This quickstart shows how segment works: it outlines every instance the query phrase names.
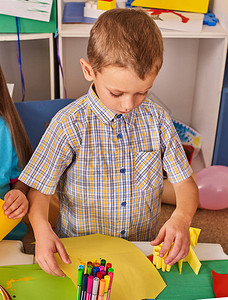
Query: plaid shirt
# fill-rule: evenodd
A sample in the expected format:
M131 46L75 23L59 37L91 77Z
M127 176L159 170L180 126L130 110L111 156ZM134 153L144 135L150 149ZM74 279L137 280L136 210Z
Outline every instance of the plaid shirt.
M171 119L161 108L148 99L139 107L126 115L116 115L103 104L96 95L92 86L86 96L80 98L58 112L51 122L33 156L19 178L23 182L45 194L53 194L58 184L60 211L57 219L56 230L59 237L68 237L98 233L125 238L129 240L151 240L155 237L160 209L161 195L163 187L163 169L165 170L170 181L176 183L188 178L192 172L178 136L175 130Z

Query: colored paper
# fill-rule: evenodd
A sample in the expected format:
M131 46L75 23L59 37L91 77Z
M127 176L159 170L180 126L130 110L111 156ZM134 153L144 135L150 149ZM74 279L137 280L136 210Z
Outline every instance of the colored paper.
M14 16L36 20L49 22L52 5L52 0L39 0L33 1L23 0L17 1L19 0L0 0L0 12L1 14Z
M154 8L166 9L182 11L186 11L200 13L207 13L208 10L209 0L184 0L186 1L180 0L136 0L131 3L132 7L133 6L151 7Z
M203 26L204 14L179 11L168 10L151 8L145 8L144 10L152 17L157 25L160 29L165 29L182 31L191 32L201 32Z
M78 237L61 239L69 255L72 262L71 264L64 264L57 254L56 256L57 262L60 267L73 282L77 287L77 271L79 263L89 261L93 257L99 259L105 257L106 261L111 261L114 267L114 277L112 285L111 299L125 300L128 299L134 300L155 298L166 286L166 285L156 268L151 263L143 253L133 244L121 238L114 237L98 234L94 234L92 235Z
M190 245L189 252L185 259L189 264L195 273L197 275L198 275L201 265L201 264L195 253L192 248L192 245L194 248L198 241L198 239L201 229L195 228L190 227L189 231L190 233ZM170 250L172 246L170 248L167 252L163 257L159 257L159 254L162 247L162 244L153 247L153 263L156 267L158 269L162 269L163 272L166 271L170 272L171 266L168 265L164 263L164 261ZM178 263L179 270L181 275L182 270L183 260L179 260Z
M76 300L76 289L71 280L67 277L63 278L50 275L44 272L36 263L32 265L22 265L6 267L0 267L0 281L1 285L9 294L12 299L31 300L29 299L36 300L72 300ZM1 293L0 298L1 300Z
M167 285L167 286L155 300L165 300L169 299L182 300L204 299L209 298L215 298L213 286L212 269L220 273L228 273L228 260L218 260L216 261L202 261L202 266L198 276L193 273L191 268L187 262L183 262L183 272L181 276L180 276L177 264L173 265L171 272L165 272L159 271Z
M216 272L212 270L213 282L214 287L214 291L216 298L227 297L228 297L228 274L222 274L216 273Z
M0 241L18 224L21 220L21 218L19 219L9 219L7 215L6 217L3 207L4 202L5 203L1 198L0 200L0 229L1 227L0 234Z

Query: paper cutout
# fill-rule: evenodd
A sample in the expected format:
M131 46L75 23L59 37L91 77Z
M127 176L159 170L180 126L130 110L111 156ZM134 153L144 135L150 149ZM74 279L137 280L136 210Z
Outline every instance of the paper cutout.
M214 287L214 291L216 298L227 297L228 297L228 274L222 274L216 273L216 272L212 270L213 282Z
M6 202L1 199L0 200L0 229L1 227L0 234L0 241L18 224L23 219L9 219L7 215L6 217L3 207L3 204Z
M73 282L77 287L77 271L78 265L82 262L88 261L92 257L100 259L105 257L106 261L111 261L115 267L111 298L121 300L132 299L130 300L148 299L155 298L166 286L166 285L159 273L142 252L133 244L121 238L114 237L98 234L93 234L93 235L70 238L60 239L69 255L72 262L71 264L64 264L57 254L56 257L58 265Z
M192 269L195 273L197 275L198 275L201 265L201 264L195 253L192 248L192 245L194 248L198 241L198 239L201 229L195 228L190 227L189 231L190 233L190 245L189 252L185 259L189 264ZM166 271L170 272L171 266L164 263L164 261L166 257L171 249L171 247L163 257L159 257L159 254L162 247L162 244L153 247L153 263L156 267L158 269L162 269L162 271ZM182 270L183 260L179 260L178 263L179 271L181 275Z

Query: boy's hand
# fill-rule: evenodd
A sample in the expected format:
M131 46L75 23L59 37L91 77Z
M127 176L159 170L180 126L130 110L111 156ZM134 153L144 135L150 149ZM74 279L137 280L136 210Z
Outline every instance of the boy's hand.
M171 217L162 227L159 232L157 236L151 243L152 246L156 246L163 242L163 244L159 254L160 257L163 257L170 248L172 246L170 251L164 261L166 265L167 264L172 265L181 259L185 258L189 251L190 243L189 224L185 220L184 216L174 212Z
M62 243L52 229L50 224L48 224L44 226L39 228L39 234L36 234L35 258L37 262L43 270L47 273L55 276L59 276L64 277L66 276L62 270L58 266L54 256L54 253L58 253L63 262L67 264L70 264L71 262L67 253Z
M12 189L14 190L10 190L5 196L4 198L5 204L4 202L3 208L5 212L6 215L10 218L16 219L21 218L25 216L28 210L28 202L27 198L23 192L18 189Z

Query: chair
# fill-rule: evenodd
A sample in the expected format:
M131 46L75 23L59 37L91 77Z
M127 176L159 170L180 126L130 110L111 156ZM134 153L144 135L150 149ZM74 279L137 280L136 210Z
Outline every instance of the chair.
M41 138L53 116L61 109L75 100L76 99L57 99L55 100L34 101L24 102L16 102L15 105L24 126L27 133L29 139L34 151L37 146Z

